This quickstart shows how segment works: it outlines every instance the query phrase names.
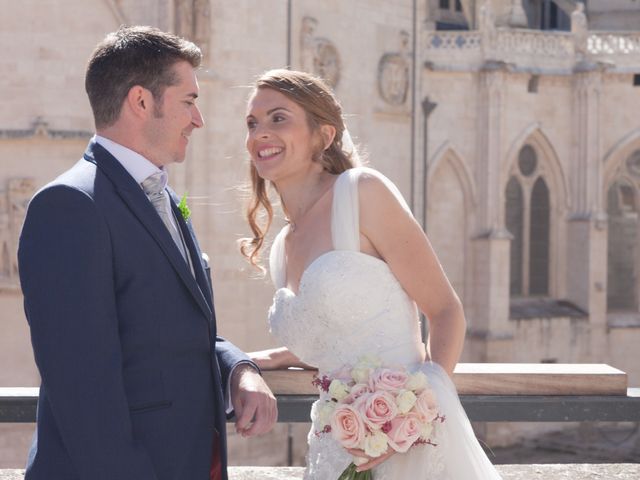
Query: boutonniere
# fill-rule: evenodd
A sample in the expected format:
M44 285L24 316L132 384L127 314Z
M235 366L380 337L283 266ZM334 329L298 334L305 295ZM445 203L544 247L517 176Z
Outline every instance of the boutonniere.
M178 205L178 208L180 211L184 220L188 221L191 215L191 212L189 206L187 205L187 201L186 192L182 197Z

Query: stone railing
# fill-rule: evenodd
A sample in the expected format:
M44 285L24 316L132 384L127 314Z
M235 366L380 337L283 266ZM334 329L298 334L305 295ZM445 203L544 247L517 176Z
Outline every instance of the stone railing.
M630 67L637 70L640 66L640 32L594 32L589 35L587 47L590 58L607 64L611 63L620 68Z
M499 28L488 31L430 31L425 34L423 54L425 63L435 69L442 70L478 70L488 63L503 62L512 68L539 73L569 73L580 63L603 64L609 68L625 71L632 69L640 69L640 32L590 32L586 40L587 44L581 48L577 45L576 37L569 32L553 32L536 30Z
M543 70L570 69L574 62L574 46L573 37L569 34L562 32L549 33L541 31L518 29L498 30L492 45L484 52L489 58L518 66L526 66L526 68L543 71Z

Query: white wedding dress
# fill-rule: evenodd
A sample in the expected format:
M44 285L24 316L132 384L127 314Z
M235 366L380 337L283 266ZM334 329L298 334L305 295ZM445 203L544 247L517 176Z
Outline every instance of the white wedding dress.
M364 355L375 355L390 366L401 365L423 369L438 399L440 410L447 420L436 426L435 442L438 446L424 445L414 446L407 453L394 455L372 471L374 480L489 480L501 478L484 453L475 436L452 383L446 373L435 362L424 363L425 349L421 339L417 309L384 261L360 252L359 233L358 180L363 173L379 177L409 210L394 184L379 173L369 168L359 167L341 173L334 185L331 229L334 249L318 257L303 273L297 294L286 288L284 240L288 227L284 228L275 239L270 256L270 271L277 290L268 316L272 334L304 362L319 368L320 374L334 371L345 365L353 365ZM331 434L315 434L323 428L316 421L315 403L311 413L312 427L308 437L309 446L305 480L336 480L352 460L351 456L332 439Z

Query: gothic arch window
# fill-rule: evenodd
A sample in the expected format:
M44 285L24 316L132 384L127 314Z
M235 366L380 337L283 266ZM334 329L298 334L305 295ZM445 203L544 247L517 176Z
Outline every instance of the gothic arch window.
M632 182L620 178L609 187L607 195L608 232L607 281L607 311L619 311L638 310L637 280L638 230L639 225L638 218L637 197L638 193Z
M535 148L526 144L520 151L505 191L505 226L512 236L510 255L510 296L549 295L550 260L551 202L549 189Z
M529 293L533 295L547 295L549 292L549 263L550 213L550 207L549 190L543 178L539 177L536 181L533 188L531 196L530 219L529 264Z
M510 257L510 295L522 295L522 271L523 239L523 225L524 203L522 189L519 182L516 177L512 176L507 184L506 193L506 226L513 237L511 244Z

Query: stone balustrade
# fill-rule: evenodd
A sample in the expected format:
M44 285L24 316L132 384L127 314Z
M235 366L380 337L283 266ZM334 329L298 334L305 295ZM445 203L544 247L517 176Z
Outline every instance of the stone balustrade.
M610 69L626 72L640 69L640 32L589 32L584 47L579 47L575 36L568 32L546 31L523 29L500 28L490 31L427 31L423 45L424 59L432 68L442 70L478 70L489 62L502 62L516 69L541 73L571 73L578 64L603 65Z

